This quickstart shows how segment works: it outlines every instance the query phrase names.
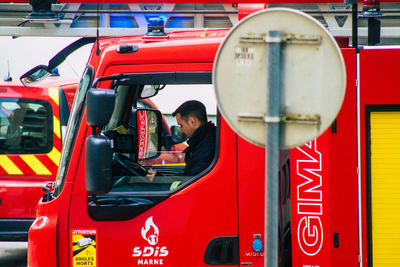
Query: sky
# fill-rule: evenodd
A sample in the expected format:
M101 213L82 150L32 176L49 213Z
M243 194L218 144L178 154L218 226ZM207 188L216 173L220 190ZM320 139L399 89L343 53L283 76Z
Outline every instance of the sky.
M0 78L3 78L8 75L8 69L12 78L18 80L20 76L33 67L40 64L47 65L49 60L59 51L79 38L71 37L21 37L15 38L4 36L0 36ZM62 76L68 79L75 79L79 81L85 67L90 51L91 46L88 45L76 51L59 66L59 71Z

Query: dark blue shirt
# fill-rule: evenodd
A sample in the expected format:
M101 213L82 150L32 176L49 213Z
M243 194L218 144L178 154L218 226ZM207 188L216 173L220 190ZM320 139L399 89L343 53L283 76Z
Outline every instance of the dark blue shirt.
M184 150L185 156L185 162L186 164L184 172L184 176L193 176L198 174L207 168L211 163L214 157L215 152L216 134L216 126L211 122L207 122L209 123L203 125L196 129L192 136L187 142L189 146Z

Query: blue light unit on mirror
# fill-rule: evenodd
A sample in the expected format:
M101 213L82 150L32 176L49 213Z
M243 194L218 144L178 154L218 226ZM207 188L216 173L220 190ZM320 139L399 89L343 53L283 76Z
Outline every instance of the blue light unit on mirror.
M259 239L254 239L252 246L255 252L260 252L263 248L263 244L261 240Z

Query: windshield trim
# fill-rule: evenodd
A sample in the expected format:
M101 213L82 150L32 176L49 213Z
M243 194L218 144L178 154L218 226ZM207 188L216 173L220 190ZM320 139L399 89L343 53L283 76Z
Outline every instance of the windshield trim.
M94 74L95 72L92 66L88 65L85 70L80 82L76 93L74 99L73 104L68 122L66 137L63 143L63 145L59 167L54 187L53 198L59 196L63 189L65 183L66 177L67 172L76 138L80 127L79 127L82 118L85 105L86 93L91 88L94 78ZM88 80L84 80L89 74L89 80L87 84L84 83Z

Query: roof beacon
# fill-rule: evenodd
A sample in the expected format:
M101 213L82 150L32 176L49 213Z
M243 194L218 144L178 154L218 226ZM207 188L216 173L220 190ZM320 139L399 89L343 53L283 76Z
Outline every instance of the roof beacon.
M153 37L158 36L167 36L167 35L164 31L164 20L160 17L153 17L148 19L148 30L146 34L144 35Z

